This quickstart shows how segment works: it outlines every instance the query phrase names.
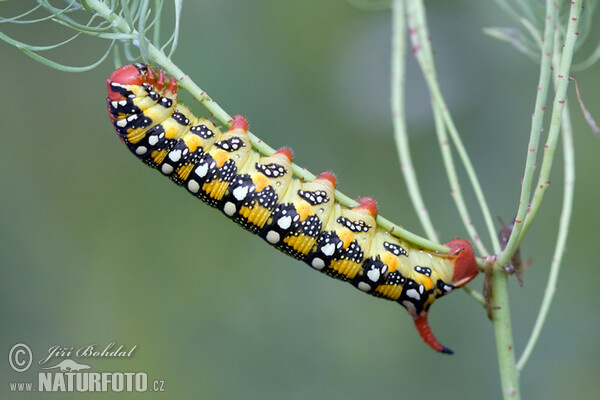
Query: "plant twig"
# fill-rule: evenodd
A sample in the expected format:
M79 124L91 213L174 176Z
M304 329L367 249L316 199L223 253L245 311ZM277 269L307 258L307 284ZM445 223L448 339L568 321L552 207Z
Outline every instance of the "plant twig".
M422 70L431 95L433 107L438 109L466 171L482 211L494 248L500 251L500 247L491 215L474 169L447 108L445 101L442 95L438 84L433 57L433 53L429 40L424 6L422 0L408 0L407 5L407 18L411 34L412 50ZM480 254L484 256L489 254L482 242L480 236L473 225L462 196L453 196L458 209L463 211L461 215L464 224ZM460 187L452 187L453 193L459 193Z
M525 204L520 204L514 228L507 245L499 260L500 265L506 264L511 257L530 226L536 215L546 191L550 183L549 179L561 125L561 117L565 106L567 89L569 81L569 73L576 41L578 35L577 31L581 10L581 0L575 0L571 2L569 19L559 67L556 71L558 81L556 88L550 123L550 127L547 140L544 146L544 153L537 185L529 207ZM528 180L531 182L532 177Z
M405 179L408 193L419 220L429 239L439 243L439 239L423 200L411 156L408 139L404 107L406 51L406 24L404 14L404 0L394 0L392 7L392 58L391 93L392 113L395 142L399 156L401 169Z
M547 317L556 289L561 262L564 255L573 205L574 188L575 180L574 149L572 135L572 128L568 104L566 102L562 117L562 127L561 132L562 136L564 160L565 167L564 172L564 181L563 204L560 219L558 235L549 275L540 309L533 329L523 352L517 363L517 367L518 373L522 371L532 352L536 344L543 326ZM554 56L555 60L556 69L558 69L558 57Z

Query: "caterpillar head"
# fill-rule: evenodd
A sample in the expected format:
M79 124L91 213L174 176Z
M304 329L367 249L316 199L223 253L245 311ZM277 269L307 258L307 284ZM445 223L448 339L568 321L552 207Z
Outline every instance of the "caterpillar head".
M165 88L165 76L162 70L157 70L158 78L152 69L146 65L137 63L123 66L114 71L107 80L108 101L118 101L126 98L130 92L127 87L134 86L139 86L146 83L161 91ZM175 93L177 89L177 83L175 79L171 77L165 92Z

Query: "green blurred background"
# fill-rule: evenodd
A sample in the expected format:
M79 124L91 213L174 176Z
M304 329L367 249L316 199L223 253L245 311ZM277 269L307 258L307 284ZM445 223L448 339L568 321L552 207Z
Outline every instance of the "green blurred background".
M77 398L219 399L442 398L495 399L501 396L492 326L480 306L460 291L436 303L429 320L439 340L457 353L450 357L434 353L422 343L405 311L396 304L361 295L346 284L334 281L275 251L136 160L118 140L105 111L105 80L114 68L110 60L88 73L68 74L42 66L6 44L0 43L2 86L0 161L0 325L0 397L9 399L66 398L60 394L10 394L8 382L37 380L38 365L19 375L5 361L11 345L22 341L32 347L35 363L53 346L80 347L88 344L137 346L132 359L89 359L94 371L147 371L149 378L165 380L165 393L75 394ZM332 169L338 176L340 189L351 196L372 195L379 200L381 214L421 234L399 169L389 112L390 12L361 12L344 1L208 0L184 3L180 45L173 60L230 113L246 115L255 133L275 148L286 145L295 149L296 162L315 172ZM538 66L505 44L482 35L482 27L511 24L493 3L439 0L426 2L442 88L495 215L510 221L516 210L537 79ZM568 247L552 310L538 344L522 376L523 399L591 398L600 391L600 323L596 291L600 285L597 250L600 227L598 177L600 142L586 125L572 95L577 176L576 199ZM407 108L413 155L427 204L443 240L466 235L457 216L439 156L425 84L412 58L409 64ZM522 290L512 278L510 284L515 346L519 355L531 330L543 293L554 246L561 204L562 162L558 158L545 202L522 247L523 258L532 258ZM107 43L86 38L47 55L80 66L101 54ZM0 26L3 31L28 43L49 44L66 37L64 30L46 25L27 28ZM576 73L589 111L600 120L600 67ZM0 16L9 17L26 7L23 2L0 3ZM583 54L588 54L600 35L597 28ZM481 276L470 285L481 290ZM484 232L480 218L475 210L476 224Z

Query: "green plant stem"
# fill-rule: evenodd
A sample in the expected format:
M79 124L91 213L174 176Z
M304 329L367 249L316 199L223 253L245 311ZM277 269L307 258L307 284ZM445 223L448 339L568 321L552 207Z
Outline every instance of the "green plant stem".
M536 214L540 206L545 193L550 183L549 178L561 124L561 117L564 107L569 78L569 73L576 41L578 35L577 31L581 9L581 0L575 0L571 2L569 19L559 69L557 73L558 81L554 98L550 124L550 128L547 141L544 147L544 152L539 179L530 206L529 201L535 165L535 154L528 154L520 201L513 230L505 249L499 256L498 265L501 266L507 264L519 245ZM539 129L535 130L532 123L529 153L537 153L537 143L532 143L532 136L537 135L539 141ZM543 63L546 53L541 55ZM549 85L549 73L548 80L545 86ZM549 40L548 36L544 37ZM538 111L537 107L534 112Z
M563 201L558 234L548 279L539 312L531 334L523 352L517 363L517 371L521 372L529 358L536 344L548 314L556 289L562 258L564 254L572 212L575 180L574 150L572 134L572 125L568 106L568 102L565 102L561 123L561 129L565 169L564 170L564 183ZM553 62L556 71L559 69L559 52L556 50ZM558 78L554 77L555 85L558 85Z
M176 79L179 86L184 88L218 120L230 128L233 118L197 85L162 51L151 44L148 44L148 50L149 62L160 65L167 73ZM378 215L376 219L379 226L396 236L412 243L419 247L433 251L448 252L449 248L415 234ZM89 8L111 23L116 30L127 33L137 33L124 19L112 12L102 0L87 0L86 3ZM275 153L274 149L250 132L248 132L252 146L262 154L269 155ZM303 167L293 164L291 169L297 177L304 180L313 180L316 176ZM336 190L335 195L337 201L346 206L353 207L359 204L346 195Z
M519 384L515 361L515 355L512 334L508 296L508 274L501 268L494 268L492 279L492 290L493 296L491 300L494 307L492 311L492 318L494 329L501 381L503 396L504 400L511 399L516 400L520 399L520 395Z
M554 31L557 24L557 8L549 0L546 4L546 11L545 22L540 59L540 66L536 97L532 119L527 155L518 208L513 229L511 236L513 243L508 243L504 251L508 257L501 257L501 261L497 264L501 267L508 262L518 247L519 242L517 241L522 227L522 222L527 211L529 200L531 193L531 186L536 166L536 162L539 142L550 84L550 80L552 61L553 44L555 39Z
M572 61L575 45L578 35L577 29L581 12L581 0L572 2L564 45L560 61L555 63L556 79L556 91L547 141L544 146L544 154L537 185L532 199L530 208L525 220L521 237L526 233L539 209L543 198L550 184L549 180L559 136L561 129L561 116L566 107L566 99L570 73L570 68Z
M404 96L405 88L406 58L406 24L404 14L404 0L394 0L392 6L392 23L393 27L392 38L391 99L395 141L400 161L401 170L406 181L407 191L410 196L413 207L428 238L432 241L439 242L439 239L423 200L411 156L408 138L404 106L405 102Z
M463 164L480 206L490 235L490 239L496 252L500 252L500 246L488 206L474 169L447 108L445 101L438 85L432 49L429 39L424 6L422 0L407 0L407 14L406 12L409 27L411 34L412 50L420 66L429 89L433 107L438 109ZM452 187L453 198L461 215L463 223L480 254L485 256L489 254L482 242L480 237L472 223L472 219L461 195L459 186ZM442 154L445 151L442 146ZM450 170L449 176L453 174Z

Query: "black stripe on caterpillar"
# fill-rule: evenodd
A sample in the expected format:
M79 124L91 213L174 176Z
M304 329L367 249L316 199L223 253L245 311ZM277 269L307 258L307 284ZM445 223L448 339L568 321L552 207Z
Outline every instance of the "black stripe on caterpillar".
M224 133L208 119L195 117L189 109L177 101L177 83L173 77L167 83L162 69L155 72L147 65L135 64L116 69L107 81L109 113L118 135L130 151L146 164L157 169L209 205L217 208L239 225L259 236L278 249L306 263L315 269L337 279L348 282L363 292L400 303L410 314L423 340L436 351L453 353L437 341L428 326L427 313L434 300L472 280L478 272L473 249L465 239L455 239L445 244L452 250L446 254L423 250L413 244L395 237L376 224L377 205L371 197L360 198L358 207L349 208L336 202L334 195L336 180L331 173L324 172L311 182L305 182L293 177L291 166L292 152L285 147L270 156L262 156L252 148L247 132L248 124L243 116L234 116L231 128Z

